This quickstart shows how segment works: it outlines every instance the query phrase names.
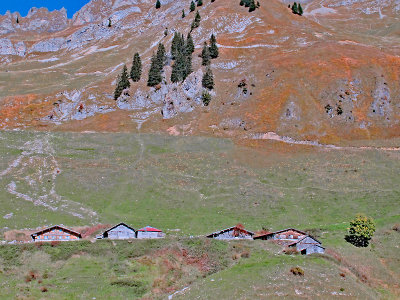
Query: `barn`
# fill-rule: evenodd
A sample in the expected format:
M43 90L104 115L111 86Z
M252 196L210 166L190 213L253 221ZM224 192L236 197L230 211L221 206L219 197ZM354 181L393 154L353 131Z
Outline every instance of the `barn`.
M302 239L308 235L307 233L293 228L290 228L286 229L274 232L262 234L255 237L253 238L255 239L268 240L273 240L283 244L291 244Z
M107 230L102 234L102 238L106 238L118 240L119 239L132 239L136 238L136 230L124 223L120 223Z
M245 229L244 228L241 224L235 226L215 232L210 234L205 237L209 238L220 239L226 240L235 239L252 239L254 235L254 233Z
M293 248L295 247L297 251L301 253L306 255L314 253L324 253L325 249L318 240L310 236L307 236L289 245L288 246L288 247Z
M82 237L80 233L74 231L64 227L60 225L56 225L56 226L49 227L31 234L33 241L72 241L81 239Z
M164 238L165 236L165 234L160 230L156 228L150 226L146 226L142 228L141 228L136 231L136 238L141 239L145 239L160 238Z

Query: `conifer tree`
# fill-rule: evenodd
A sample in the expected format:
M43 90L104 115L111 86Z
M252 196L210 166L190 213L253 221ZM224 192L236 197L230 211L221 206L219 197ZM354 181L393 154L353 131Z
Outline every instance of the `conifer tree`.
M130 84L128 76L127 69L126 65L125 64L121 73L118 77L116 87L114 93L114 99L117 100L120 96L122 94L123 90L130 87Z
M193 72L192 63L192 57L191 53L186 53L185 70L184 74L183 79L186 79L188 75L189 75Z
M192 23L191 28L192 29L199 27L200 23L201 17L199 13L199 11L197 11L194 19Z
M19 17L17 15L16 23L19 24Z
M160 69L161 70L164 66L166 62L166 51L164 45L161 43L159 43L156 56L157 56L157 63Z
M189 32L187 36L186 45L186 52L189 56L190 55L194 52L195 49L193 40L191 35L190 32Z
M197 3L197 5L198 7L203 5L203 4L202 0L198 0Z
M211 3L215 2L215 0L211 0Z
M295 1L294 4L292 6L292 12L293 14L297 14L298 12L297 4Z
M130 77L134 82L138 82L140 80L142 72L142 66L141 59L139 55L139 53L135 53L134 56L132 66L130 73Z
M240 6L244 6L245 2L244 4L244 0L240 0L240 4L239 2Z
M173 83L183 81L186 77L185 78L186 70L186 58L185 53L184 53L180 51L180 52L177 53L176 59L172 67L171 80Z
M152 87L157 85L158 84L162 82L161 70L158 63L158 59L156 54L153 54L151 61L151 65L148 76L148 80L147 85Z
M156 9L159 9L161 6L160 0L157 0L156 4L155 8L156 6Z
M175 32L174 35L171 45L171 55L174 60L175 58L178 50L178 46L180 42L180 38L181 38L179 33L177 32Z
M111 19L110 17L108 20L108 27L111 27L112 26Z
M214 83L213 74L210 68L211 67L207 67L206 73L203 75L202 82L202 86L205 88L210 89L210 90L214 88Z
M303 10L300 3L299 2L298 9L298 13L301 17L303 13Z
M204 42L204 44L201 56L202 58L202 64L203 66L207 66L210 65L211 58L209 50L209 47L208 47L206 42Z
M250 3L249 8L249 12L251 12L255 10L256 9L256 5L254 0L251 0Z
M193 12L194 11L196 7L194 1L191 1L190 8L190 12Z
M213 59L217 58L219 54L218 48L216 44L216 42L217 42L214 34L212 34L210 40L210 45L209 49L210 57Z
M185 12L186 11L182 10L182 18L185 18L186 14L185 16Z
M202 99L204 106L208 106L211 101L211 96L208 91L203 91L202 95Z

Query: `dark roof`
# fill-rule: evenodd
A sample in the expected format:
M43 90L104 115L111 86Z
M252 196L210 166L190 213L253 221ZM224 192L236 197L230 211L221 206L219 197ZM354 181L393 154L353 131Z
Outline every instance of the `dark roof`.
M150 226L146 226L144 227L139 229L136 231L147 232L161 232L163 231L156 228Z
M114 226L103 232L103 236L106 232L107 233L111 230L121 225L122 225L130 229L135 232L136 232L135 229L122 222Z
M253 238L255 239L259 239L263 237L271 236L275 234L277 234L288 231L294 231L300 233L304 235L308 236L310 235L305 232L292 228L289 228L285 229L273 232L260 235L259 235Z
M60 225L55 225L36 232L30 235L33 239L37 236L45 233L50 231L54 229L60 229L64 231L77 236L80 238L82 238L81 234L80 233L64 227Z
M319 247L320 245L323 249L324 247L321 246L322 243L318 240L312 236L311 235L307 235L301 239L290 244L287 246L292 246L297 244L299 243L308 237L314 240L318 243L319 243Z
M234 229L238 230L239 231L243 232L252 236L254 235L254 233L243 228L241 228L237 226L232 226L234 227L227 228L220 231L217 231L210 234L205 237L213 237L215 236L231 230Z

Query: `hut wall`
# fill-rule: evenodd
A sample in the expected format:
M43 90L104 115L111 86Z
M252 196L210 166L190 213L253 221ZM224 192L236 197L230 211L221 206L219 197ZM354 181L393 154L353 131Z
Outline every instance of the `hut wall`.
M235 230L233 229L228 231L227 231L223 233L219 234L214 237L216 239L252 239L252 235L241 232L236 236L235 235Z
M137 234L137 238L140 239L146 239L146 238L150 239L159 238L163 238L164 236L165 235L161 232L152 232L142 231L138 231Z
M136 236L135 231L131 230L131 229L126 227L122 225L120 225L107 232L109 233L108 234L108 238L111 239L131 239L136 238Z
M80 238L75 235L71 234L60 229L54 229L50 231L37 236L36 235L35 241L68 241L77 240Z

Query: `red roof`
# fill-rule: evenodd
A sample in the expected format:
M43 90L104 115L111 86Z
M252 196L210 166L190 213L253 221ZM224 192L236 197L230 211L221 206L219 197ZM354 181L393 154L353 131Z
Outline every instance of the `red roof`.
M156 228L149 226L144 226L146 227L137 230L137 231L148 232L162 232L162 231Z

